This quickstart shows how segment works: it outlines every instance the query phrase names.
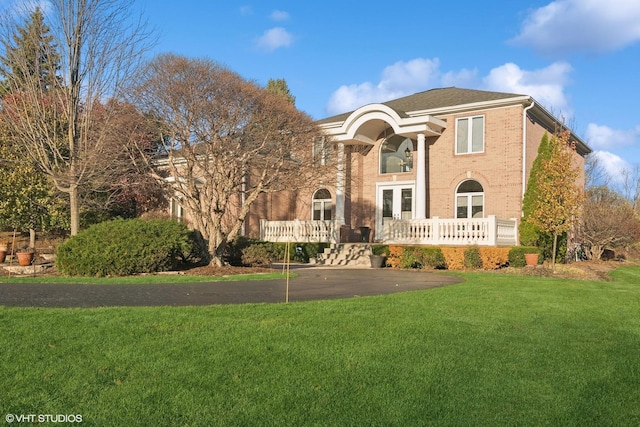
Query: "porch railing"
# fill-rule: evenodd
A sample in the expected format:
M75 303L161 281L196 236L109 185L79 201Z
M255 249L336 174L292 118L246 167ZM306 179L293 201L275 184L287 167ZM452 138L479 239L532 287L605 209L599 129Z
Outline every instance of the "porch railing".
M447 219L436 217L419 220L392 220L385 222L383 233L384 243L438 245L461 245L508 246L517 245L517 219L498 219L493 215L486 218L458 219Z
M338 243L338 228L335 221L305 221L301 220L283 221L273 221L261 220L260 225L261 240L275 242L319 242Z
M450 245L513 246L518 244L517 219L499 219L493 215L486 218L468 219L456 219L435 217L421 220L390 220L385 222L383 233L383 243L392 244ZM301 220L285 221L273 221L261 220L261 240L276 242L322 242L335 243L339 242L339 228L335 221L305 221Z

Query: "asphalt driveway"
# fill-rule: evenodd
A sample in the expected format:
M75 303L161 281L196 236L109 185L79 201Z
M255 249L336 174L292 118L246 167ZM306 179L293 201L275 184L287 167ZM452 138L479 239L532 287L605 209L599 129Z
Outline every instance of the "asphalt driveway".
M136 285L124 285L111 284L107 285L0 283L0 306L27 307L92 307L115 306L188 306L222 304L259 303L285 302L286 280L256 281ZM418 271L405 271L386 269L370 269L326 268L310 267L295 270L298 276L289 280L289 302L344 298L385 294L432 288L459 283L462 279L442 274Z

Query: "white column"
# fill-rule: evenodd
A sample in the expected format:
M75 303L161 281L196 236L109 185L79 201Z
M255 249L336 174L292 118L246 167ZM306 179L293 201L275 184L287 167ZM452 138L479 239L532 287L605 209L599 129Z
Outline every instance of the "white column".
M337 158L336 190L336 221L339 226L345 224L345 172L344 174L345 167L344 163L345 159L344 146L343 142L338 143Z
M426 219L426 171L425 140L425 134L418 134L417 141L417 155L416 178L416 206L415 219Z

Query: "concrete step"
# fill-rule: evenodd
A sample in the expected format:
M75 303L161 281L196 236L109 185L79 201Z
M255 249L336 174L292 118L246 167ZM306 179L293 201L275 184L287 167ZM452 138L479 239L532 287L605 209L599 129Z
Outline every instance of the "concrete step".
M312 263L319 265L334 266L366 266L370 265L369 257L372 253L371 249L371 245L359 243L345 243L343 244L333 244L329 247L325 249L323 253L318 254L317 258Z

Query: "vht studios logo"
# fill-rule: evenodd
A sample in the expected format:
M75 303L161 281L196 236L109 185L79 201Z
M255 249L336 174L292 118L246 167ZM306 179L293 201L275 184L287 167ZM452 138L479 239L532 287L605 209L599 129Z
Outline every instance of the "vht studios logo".
M82 423L82 415L76 414L12 414L7 414L4 419L8 423L20 423L24 422L35 423Z

